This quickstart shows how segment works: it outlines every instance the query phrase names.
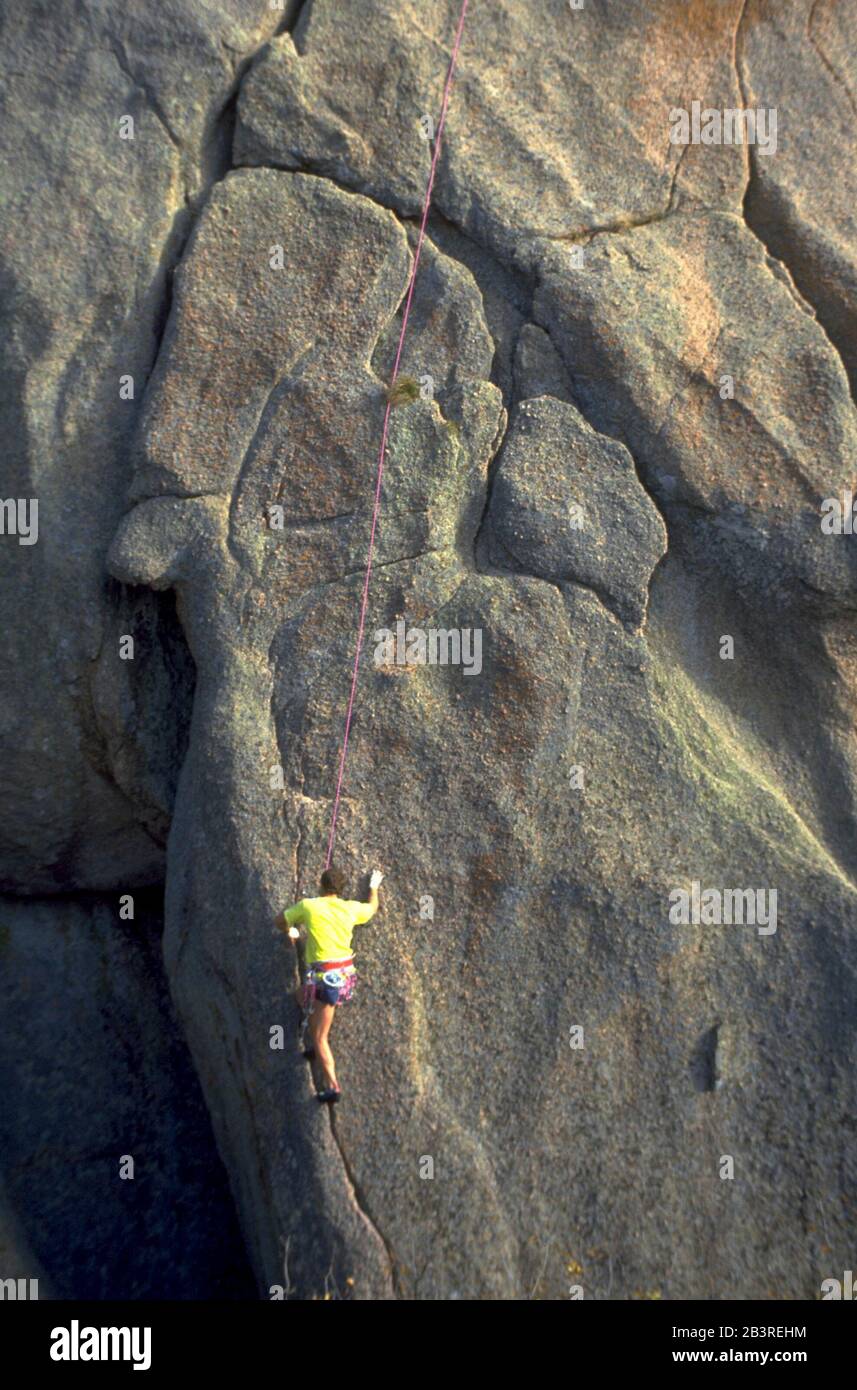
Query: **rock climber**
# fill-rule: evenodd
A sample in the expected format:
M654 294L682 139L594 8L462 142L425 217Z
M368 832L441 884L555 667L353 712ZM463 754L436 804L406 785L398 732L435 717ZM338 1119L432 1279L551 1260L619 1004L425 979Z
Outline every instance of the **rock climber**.
M305 943L305 970L301 998L309 1044L304 1053L308 1060L319 1059L324 1087L316 1095L321 1103L339 1102L341 1090L337 1081L334 1060L328 1038L336 1007L348 1001L357 982L351 945L354 927L368 922L379 908L378 890L384 875L376 868L369 877L369 902L344 899L340 895L345 885L344 873L330 866L321 875L319 897L303 899L276 916L277 927L288 930L288 936L295 943L303 936Z

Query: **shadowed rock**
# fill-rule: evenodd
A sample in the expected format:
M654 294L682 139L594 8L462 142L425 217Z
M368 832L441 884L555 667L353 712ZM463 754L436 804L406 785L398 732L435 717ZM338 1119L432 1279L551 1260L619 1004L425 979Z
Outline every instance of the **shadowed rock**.
M857 383L857 225L852 132L857 112L857 68L849 8L832 0L810 0L784 7L771 0L748 0L738 44L738 63L745 105L779 112L777 151L773 158L750 149L751 178L745 196L745 215L752 228L788 267L798 289L812 307L842 357L854 393Z
M527 323L522 328L516 342L514 363L515 381L515 393L518 399L524 400L540 396L551 396L558 400L573 403L573 398L568 371L546 332L535 324Z
M40 2L5 9L0 22L5 60L0 156L6 224L0 269L3 316L15 320L0 349L4 387L0 424L5 445L4 496L38 499L40 532L36 545L19 546L14 536L0 536L0 620L5 636L0 653L0 739L3 811L0 815L0 883L8 891L29 894L135 886L162 881L167 824L174 793L176 732L168 729L172 705L185 706L192 682L161 636L168 624L149 593L129 603L105 582L104 556L125 503L130 474L130 443L141 398L158 348L171 271L188 231L194 206L228 155L229 131L222 114L235 89L236 72L283 17L264 0L233 0L203 13L195 0L168 0L155 11L146 3L58 5ZM137 637L135 660L119 660L120 637ZM127 749L132 726L137 750Z
M521 402L506 440L502 458L496 473L489 516L495 534L514 567L556 583L574 581L593 589L616 614L635 628L643 624L651 574L666 549L666 532L661 518L637 478L632 458L623 446L596 433L573 406L546 397ZM503 554L494 553L499 564Z
M10 1101L0 1117L0 1171L19 1233L11 1248L4 1244L0 1214L0 1277L39 1277L39 1298L84 1299L247 1299L256 1292L242 1246L224 1169L216 1151L203 1099L170 999L160 951L161 907L157 894L137 894L133 918L121 917L119 896L0 902L0 1085Z

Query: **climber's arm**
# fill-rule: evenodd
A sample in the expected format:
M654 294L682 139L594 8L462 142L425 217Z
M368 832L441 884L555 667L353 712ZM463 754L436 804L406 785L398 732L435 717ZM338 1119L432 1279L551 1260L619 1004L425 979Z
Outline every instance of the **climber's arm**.
M364 923L369 921L379 909L379 899L378 888L383 878L383 874L378 870L373 870L370 876L369 885L369 891L368 910L363 920Z
M299 903L280 912L275 919L276 926L287 933L288 937L294 942L300 938L301 933L300 929L303 912L302 904Z

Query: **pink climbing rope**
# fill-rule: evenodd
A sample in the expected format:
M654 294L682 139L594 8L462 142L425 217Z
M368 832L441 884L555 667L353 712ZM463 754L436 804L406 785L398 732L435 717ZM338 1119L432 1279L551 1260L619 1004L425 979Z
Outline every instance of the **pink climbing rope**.
M374 502L354 661L327 852L326 867L330 867L335 839L336 828L363 642L376 530L380 508L381 493L389 420L392 404L388 398L384 417L381 444L378 461ZM435 138L435 145L424 202L421 222L394 365L391 386L395 385L398 373L429 211L436 170L449 101L469 0L463 0L461 11L444 88L441 111Z

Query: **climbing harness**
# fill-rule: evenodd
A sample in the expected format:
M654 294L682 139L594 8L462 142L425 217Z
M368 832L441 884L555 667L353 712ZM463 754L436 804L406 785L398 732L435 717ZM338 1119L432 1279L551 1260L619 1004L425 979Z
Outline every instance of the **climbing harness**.
M351 684L341 750L325 867L331 866L339 807L363 641L376 530L380 508L382 483L390 414L393 409L390 390L385 411L377 469L374 502ZM425 233L432 193L452 86L469 0L463 0L445 83L433 154L423 208L422 217L392 374L391 388L395 386L397 378Z
M351 998L356 982L356 971L353 965L346 969L321 970L314 968L307 971L305 982L305 999L309 1001L310 1010L316 998L325 1003L337 1004L346 1002Z
M353 960L349 959L337 962L314 962L305 970L302 1003L302 1016L299 1033L301 1049L306 1052L306 1034L316 999L323 1003L340 1005L349 1001L355 988L357 975Z

